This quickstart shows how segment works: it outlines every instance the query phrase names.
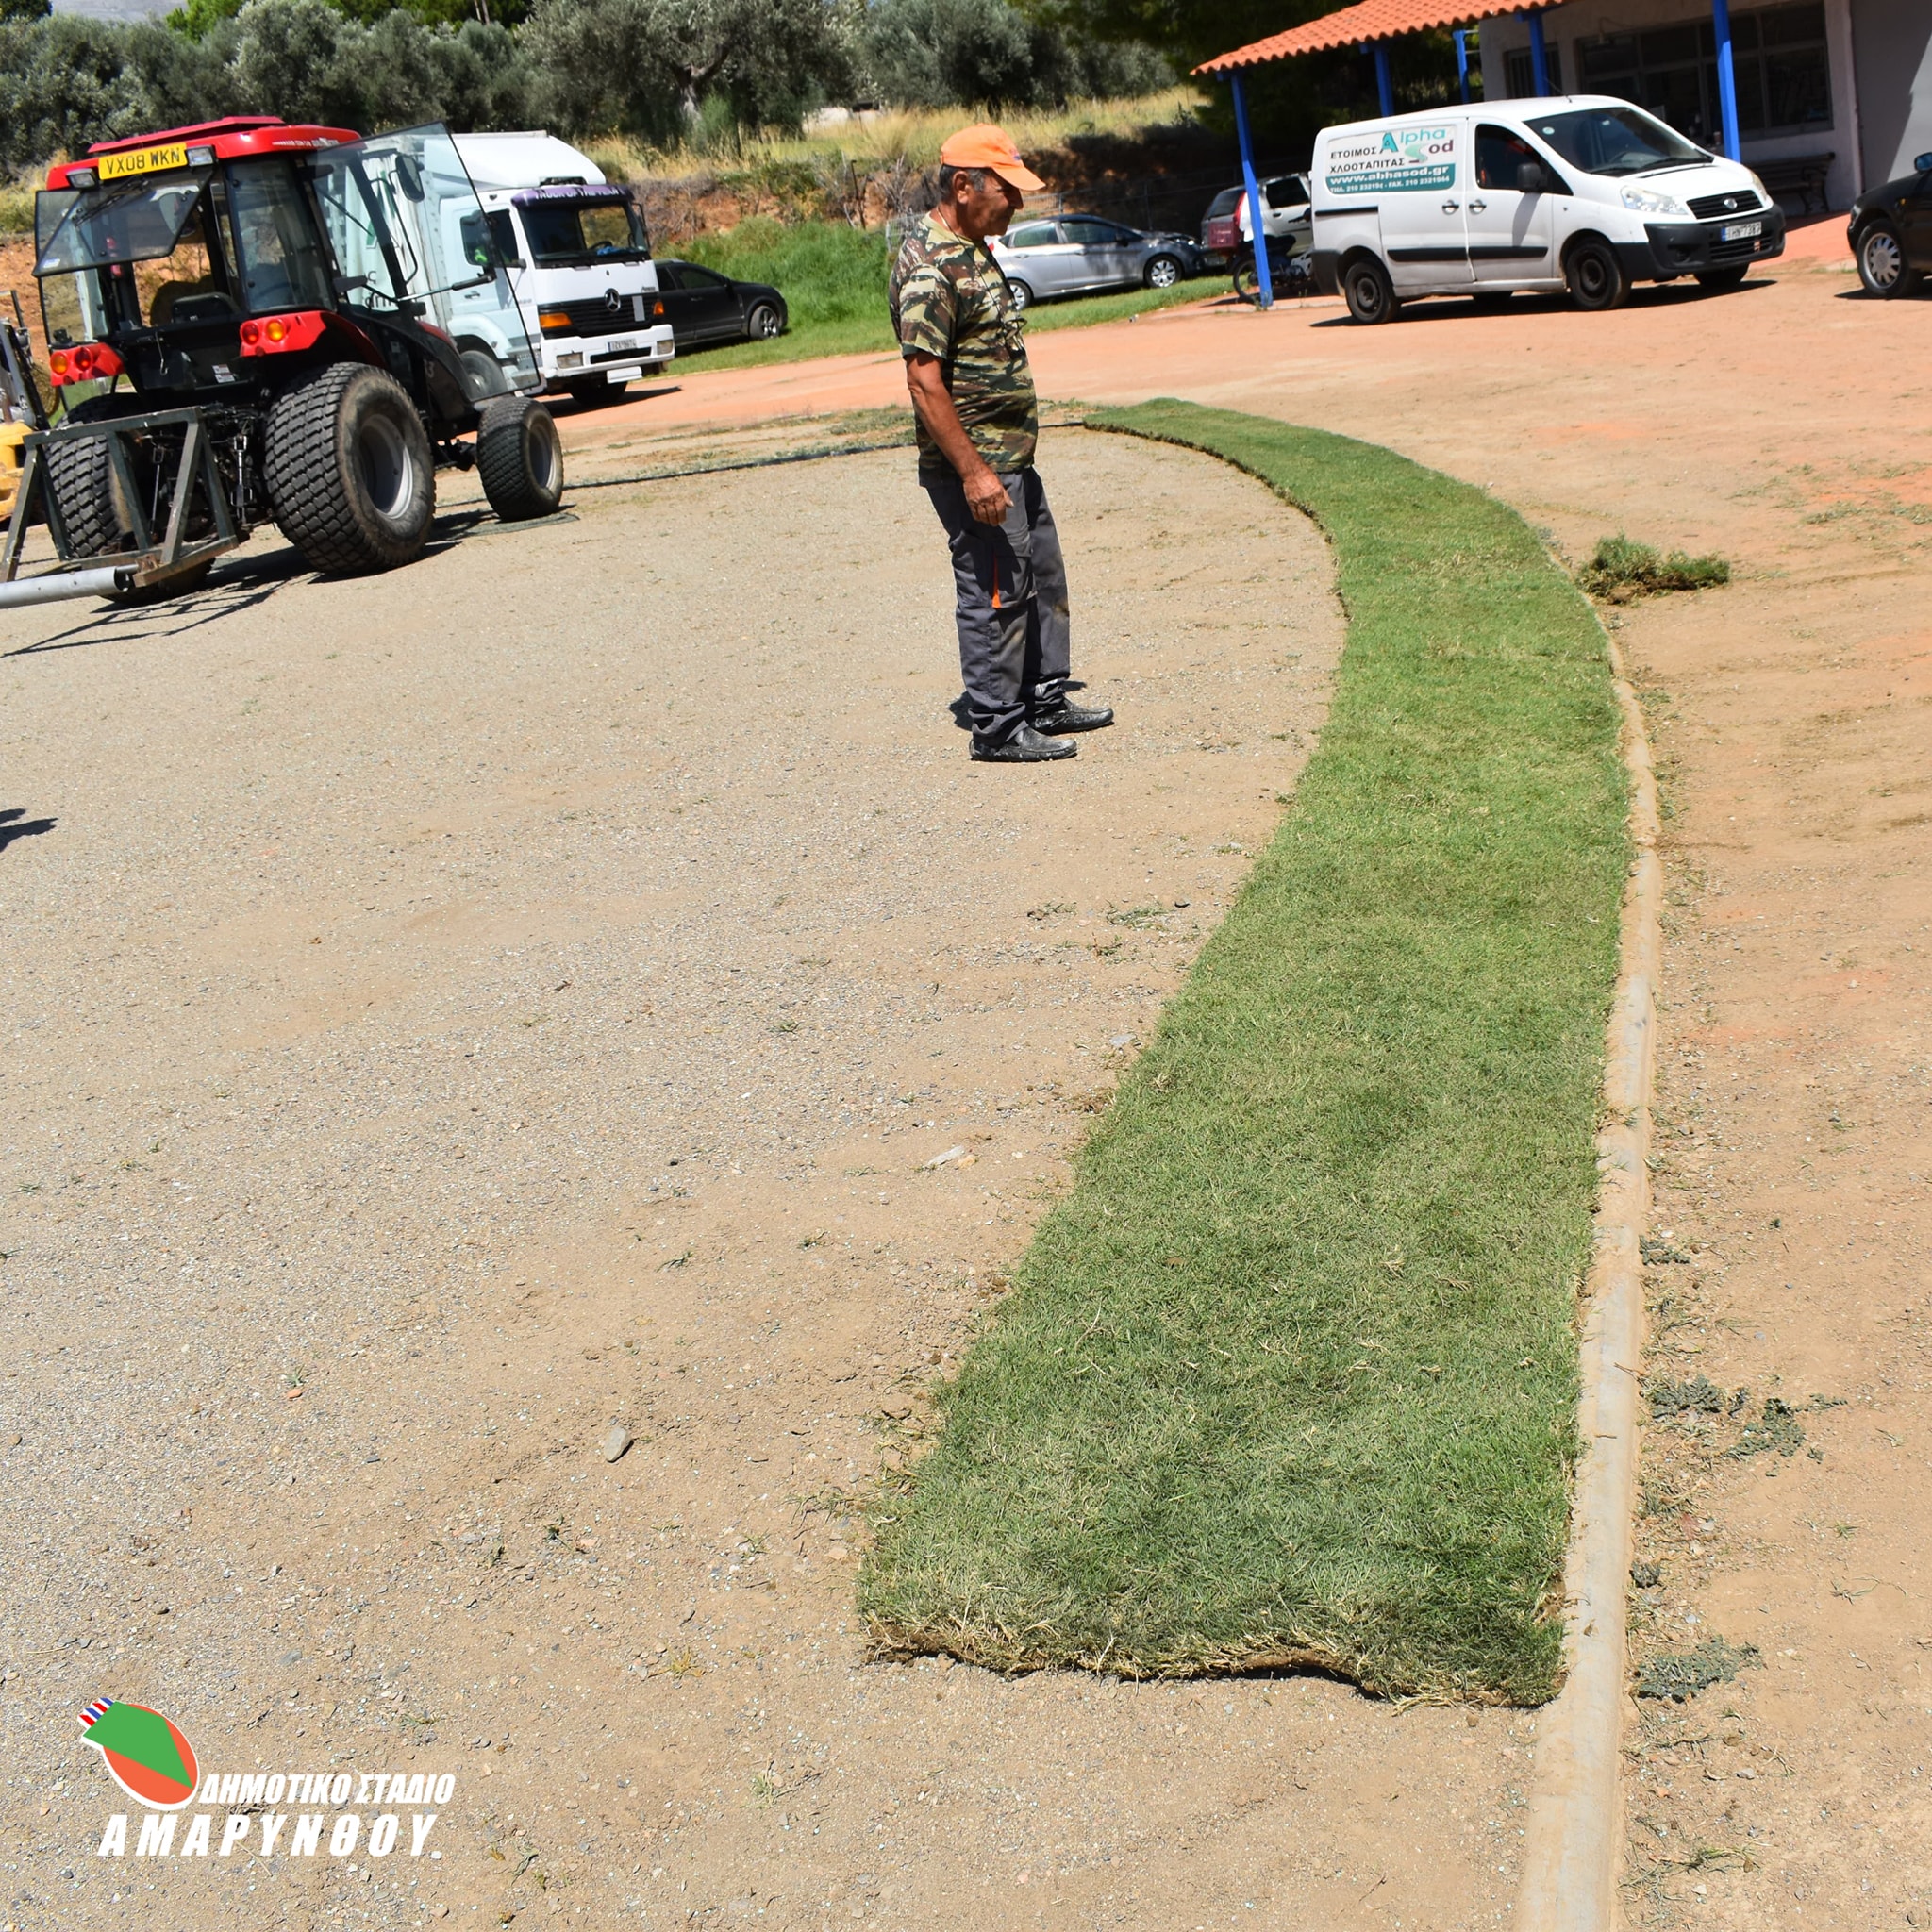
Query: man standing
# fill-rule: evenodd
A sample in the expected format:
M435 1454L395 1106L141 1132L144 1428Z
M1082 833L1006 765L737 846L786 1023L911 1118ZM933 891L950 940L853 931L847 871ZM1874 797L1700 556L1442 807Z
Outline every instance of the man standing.
M983 125L958 132L941 147L939 206L909 226L891 277L890 301L918 424L919 473L947 536L954 564L962 677L975 760L1035 762L1074 757L1076 746L1055 734L1101 728L1113 723L1111 708L1077 706L1067 696L1070 653L1067 583L1057 530L1033 462L1038 436L1037 403L1019 311L987 239L1005 232L1026 190L1042 188L1002 129Z

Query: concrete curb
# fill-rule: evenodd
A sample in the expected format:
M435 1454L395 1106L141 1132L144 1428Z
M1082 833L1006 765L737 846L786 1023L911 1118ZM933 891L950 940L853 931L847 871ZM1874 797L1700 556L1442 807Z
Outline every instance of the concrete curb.
M1564 1689L1541 1720L1517 1924L1522 1932L1608 1932L1620 1923L1619 1879L1623 1836L1621 1747L1626 1710L1626 1586L1636 1493L1639 1385L1645 1314L1640 1241L1649 1209L1648 1156L1661 893L1656 784L1642 716L1615 641L1607 641L1615 691L1623 714L1622 750L1632 786L1628 828L1636 853L1623 908L1619 987L1607 1032L1602 1125L1597 1140L1601 1189L1582 1321L1579 1431L1584 1450L1577 1475L1566 1571L1568 1670Z

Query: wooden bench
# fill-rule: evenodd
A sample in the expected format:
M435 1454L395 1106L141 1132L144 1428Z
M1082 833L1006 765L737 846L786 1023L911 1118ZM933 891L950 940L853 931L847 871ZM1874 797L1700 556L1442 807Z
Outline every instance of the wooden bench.
M1829 169L1836 157L1834 153L1821 153L1750 163L1774 199L1794 193L1801 199L1801 212L1809 212L1813 196L1817 199L1819 212L1827 212L1826 181Z

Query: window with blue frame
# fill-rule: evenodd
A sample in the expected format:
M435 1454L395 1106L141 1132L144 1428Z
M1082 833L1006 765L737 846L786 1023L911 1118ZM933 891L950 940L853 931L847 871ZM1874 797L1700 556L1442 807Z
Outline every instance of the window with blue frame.
M1830 76L1823 0L1731 13L1740 134L1746 139L1765 139L1832 128ZM1575 43L1583 90L1629 99L1700 143L1714 146L1721 139L1715 38L1708 17L1678 25L1616 34Z

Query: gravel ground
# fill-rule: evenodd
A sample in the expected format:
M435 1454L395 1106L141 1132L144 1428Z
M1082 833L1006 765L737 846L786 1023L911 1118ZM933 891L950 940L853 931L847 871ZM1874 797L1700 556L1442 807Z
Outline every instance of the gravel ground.
M1073 559L1079 667L1124 722L1053 771L973 767L945 707L956 691L943 555L904 453L576 494L564 517L509 532L453 500L433 554L391 578L322 584L262 539L189 604L110 613L77 604L0 615L8 1094L0 1223L8 1571L0 1589L5 1904L14 1925L392 1926L562 1915L589 1924L1331 1925L1360 1900L1394 1923L1493 1924L1510 1892L1529 1717L1383 1707L1319 1680L1149 1685L867 1663L849 1603L865 1483L916 1448L926 1389L967 1344L1084 1130L1269 832L1316 728L1342 628L1320 537L1251 481L1191 454L1067 431L1042 452ZM232 1801L246 1834L226 1858L96 1857L117 1797L74 1719L102 1693L165 1708L215 1774L349 1772L358 1795L308 1809L375 1817L368 1774L454 1774L442 1803L403 1791L397 1853L257 1857L267 1804ZM637 1441L614 1463L598 1449L612 1423Z

